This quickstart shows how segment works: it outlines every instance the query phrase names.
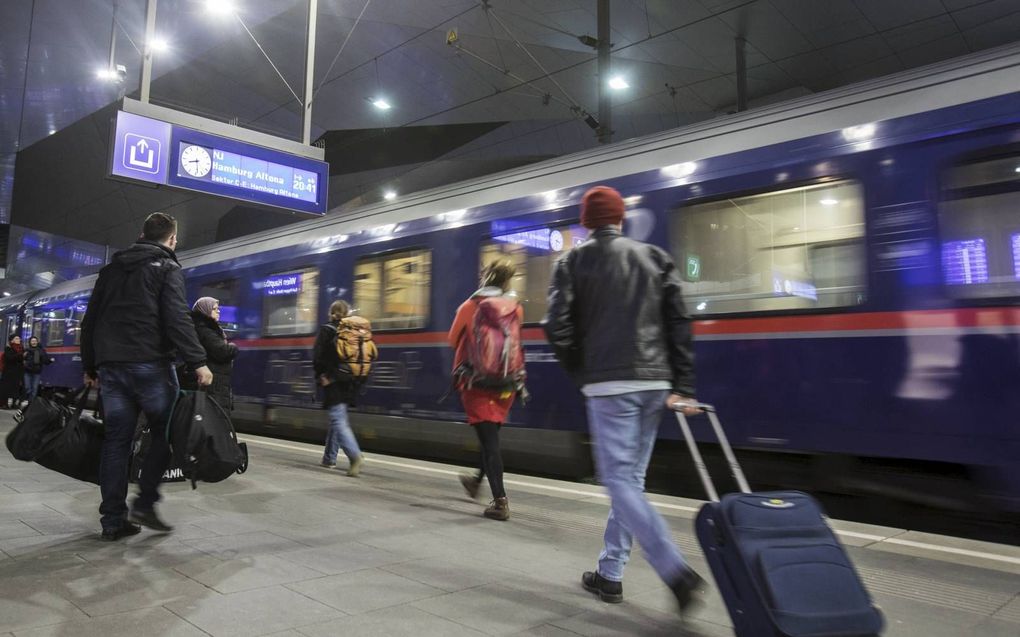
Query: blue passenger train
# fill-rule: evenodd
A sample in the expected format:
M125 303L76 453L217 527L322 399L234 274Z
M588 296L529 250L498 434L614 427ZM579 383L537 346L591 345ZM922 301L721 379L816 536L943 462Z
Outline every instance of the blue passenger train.
M578 198L591 184L611 184L627 197L626 234L670 250L682 272L695 327L698 398L716 404L736 446L763 457L808 458L819 470L816 477L863 485L860 475L878 475L881 489L913 488L937 499L947 475L967 479L975 505L1020 510L1020 91L1020 47L1010 46L863 84L617 144L182 253L191 299L210 295L220 299L224 329L241 348L234 379L239 429L319 441L327 423L318 405L310 358L312 341L331 301L343 297L372 322L382 354L351 418L367 448L437 458L465 457L468 440L457 398L438 400L449 388L452 354L444 339L457 305L476 288L481 265L500 254L519 265L514 287L525 308L525 339L531 403L513 407L505 436L508 464L548 473L579 474L587 467L583 402L553 359L539 326L554 260L587 236L578 223ZM59 361L44 374L44 384L73 386L81 381L77 332L94 276L0 303L5 331L38 335ZM918 468L930 469L922 485L910 484ZM678 438L673 427L665 426L661 437Z

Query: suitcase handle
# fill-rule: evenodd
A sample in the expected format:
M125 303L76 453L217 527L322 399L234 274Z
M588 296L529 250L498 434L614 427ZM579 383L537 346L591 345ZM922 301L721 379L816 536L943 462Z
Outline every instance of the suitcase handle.
M682 410L689 407L701 409L708 417L729 465L731 474L735 479L741 492L750 494L750 489L743 472L734 454L719 420L714 406L706 403L677 401L669 405L675 412L682 433L700 477L710 500L716 502L720 500L709 472L700 453L686 417Z

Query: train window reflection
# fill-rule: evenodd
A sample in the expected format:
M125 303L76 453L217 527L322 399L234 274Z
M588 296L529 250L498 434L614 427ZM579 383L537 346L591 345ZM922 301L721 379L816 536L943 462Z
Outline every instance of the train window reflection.
M580 225L521 229L513 228L502 230L490 240L481 246L480 255L481 268L501 258L511 260L516 268L516 274L512 282L512 289L517 295L524 309L524 322L529 323L541 321L546 311L548 288L557 259L573 247L587 238L589 232Z
M1020 296L1020 157L1015 156L969 163L953 167L943 175L944 192L939 206L940 250L943 280L950 296L964 299L982 299Z
M318 325L318 307L319 273L318 269L307 269L275 274L263 280L261 290L263 297L263 335L268 336L306 335L313 333Z
M422 249L417 249L358 259L355 265L353 293L354 311L370 320L375 330L423 328L427 322L431 281L431 251Z
M54 310L43 313L47 320L45 346L61 346L64 344L65 324L66 312L63 310Z
M863 193L859 184L852 181L837 181L693 205L679 210L671 219L671 247L684 281L685 296L693 314L708 314L826 308L856 305L864 301L866 289L865 231Z

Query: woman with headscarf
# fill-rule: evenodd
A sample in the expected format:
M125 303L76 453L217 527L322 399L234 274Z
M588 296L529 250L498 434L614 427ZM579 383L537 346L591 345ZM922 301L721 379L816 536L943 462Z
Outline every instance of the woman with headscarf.
M11 335L3 355L3 372L0 381L0 409L15 409L19 406L24 374L24 349L19 335Z
M202 388L225 410L230 411L233 407L233 399L231 379L233 362L238 353L238 347L226 340L225 334L219 324L220 309L218 300L211 297L202 297L194 303L191 314L199 340L206 352L208 366L213 375L213 381L210 386ZM197 383L185 373L181 379L181 387L187 389L196 389Z

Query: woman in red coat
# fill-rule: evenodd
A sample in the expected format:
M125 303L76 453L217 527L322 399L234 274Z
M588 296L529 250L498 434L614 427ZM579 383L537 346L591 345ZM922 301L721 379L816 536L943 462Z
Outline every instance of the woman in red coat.
M469 424L478 436L481 447L481 470L478 475L461 475L461 483L472 498L476 497L483 477L487 477L492 493L493 501L484 512L485 517L498 520L508 520L510 513L503 481L503 465L499 444L499 431L514 401L516 391L466 386L461 380L458 387ZM515 274L515 268L511 262L493 262L483 270L481 282L482 287L459 307L448 335L448 342L455 350L453 367L455 374L467 360L467 343L470 338L479 301L488 297L510 296L511 281ZM517 305L518 323L523 322L523 307Z

